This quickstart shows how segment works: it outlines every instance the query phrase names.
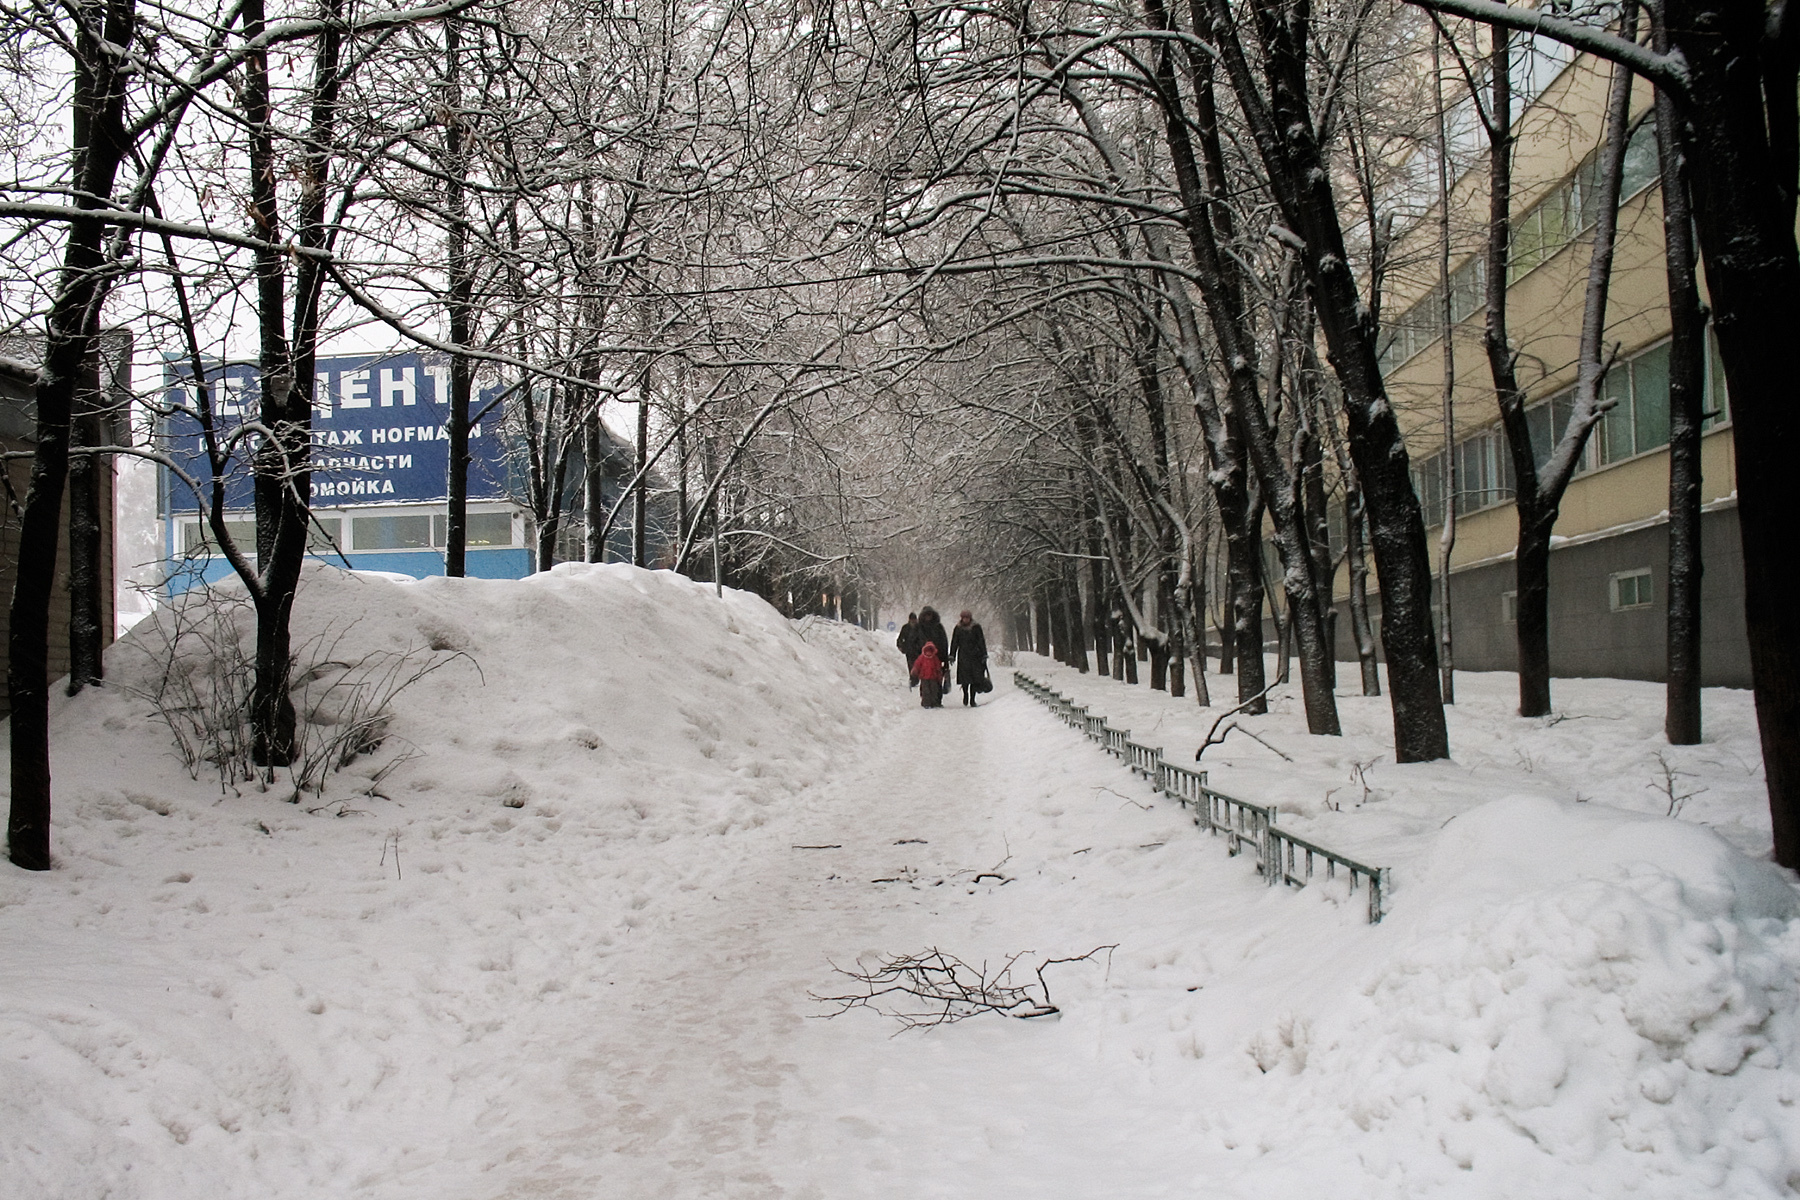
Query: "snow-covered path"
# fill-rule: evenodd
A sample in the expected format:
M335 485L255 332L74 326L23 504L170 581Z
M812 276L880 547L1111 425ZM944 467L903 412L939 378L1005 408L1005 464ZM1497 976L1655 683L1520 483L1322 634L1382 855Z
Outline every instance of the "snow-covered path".
M731 863L715 864L706 886L657 894L642 925L604 961L605 986L579 1025L546 1039L567 1053L567 1124L510 1148L504 1195L661 1196L1154 1196L1175 1194L1190 1174L1175 1168L1191 1119L1099 1057L1069 1023L987 1019L890 1038L896 1026L861 1011L827 1022L807 993L838 985L825 962L937 946L965 957L1085 953L1098 942L1042 940L1054 929L1105 929L1115 897L1082 890L1080 860L1155 853L1139 847L1169 833L1166 816L1135 808L1150 797L1009 686L977 709L902 707L861 769L780 809L765 828L730 842ZM1054 969L1052 983L1093 1004L1107 969L1104 963ZM1072 786L1100 798L1098 822L1063 809ZM992 868L1013 882L971 882ZM917 875L912 883L871 882Z
M526 581L397 581L319 572L308 583L310 635L346 654L443 654L439 669L396 703L391 736L308 799L189 777L140 694L165 667L138 634L113 650L107 687L56 707L57 870L0 873L0 1172L6 1198L496 1200L509 1197L1085 1200L1095 1197L1425 1197L1787 1195L1800 1173L1800 904L1790 877L1733 849L1709 824L1757 854L1755 735L1746 698L1709 693L1709 743L1667 748L1654 685L1558 682L1567 710L1551 723L1513 717L1508 678L1471 676L1453 719L1458 759L1369 769L1387 747L1387 701L1342 695L1343 738L1307 738L1293 695L1207 763L1227 791L1279 805L1300 832L1395 868L1392 912L1379 927L1339 884L1277 889L1006 679L979 709L919 710L884 639L834 624L789 623L756 598L634 568L571 565ZM814 996L855 989L833 966L937 948L971 962L1033 965L1113 945L1110 956L1049 969L1060 1017L1024 1022L991 1015L919 1033L866 1009L828 1020ZM1031 659L1029 669L1174 754L1198 743L1212 717L1192 703ZM1690 821L1644 812L1647 768L1667 765L1697 794Z

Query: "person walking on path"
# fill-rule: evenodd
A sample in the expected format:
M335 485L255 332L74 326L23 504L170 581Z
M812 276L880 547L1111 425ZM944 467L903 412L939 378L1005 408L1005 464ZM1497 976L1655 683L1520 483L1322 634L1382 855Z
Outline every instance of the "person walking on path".
M910 681L909 686L917 686L917 676L912 674L914 664L919 654L924 640L919 630L917 613L909 613L907 620L900 630L896 643L897 647L906 658Z
M948 635L938 614L934 608L927 606L920 610L918 628L921 645L928 641L936 645L940 664L947 667L950 657L950 645Z
M964 706L977 706L976 695L988 689L987 648L983 628L973 621L971 611L963 610L953 633L950 646L950 660L956 664L956 681L963 691Z
M922 708L941 708L946 664L940 659L935 642L927 641L914 663L912 673L918 682Z

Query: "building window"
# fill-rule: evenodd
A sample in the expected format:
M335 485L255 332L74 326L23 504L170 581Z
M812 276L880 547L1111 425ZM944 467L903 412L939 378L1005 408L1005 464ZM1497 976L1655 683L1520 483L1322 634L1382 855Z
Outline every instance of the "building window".
M1561 251L1596 223L1600 148L1587 156L1577 171L1514 221L1512 246L1508 266L1510 285ZM1639 122L1627 142L1618 201L1621 206L1659 180L1654 114Z
M466 517L464 546L469 549L507 547L514 545L512 513L508 512L467 512ZM447 547L447 515L439 514L432 517L432 546L438 548Z
M256 548L256 530L254 518L247 516L227 518L224 523L227 534L237 549L242 553L254 556ZM182 550L185 554L198 552L210 555L218 552L214 547L210 524L195 521L184 522Z
M341 534L341 519L334 516L319 516L315 513L309 521L306 546L308 553L332 553ZM256 553L256 528L254 516L244 515L226 519L226 531L240 552L252 556ZM196 521L187 521L182 524L182 550L187 553L200 552L210 555L218 553L213 546L210 526Z
M467 515L466 545L470 547L505 547L514 545L512 514L506 512L474 512Z
M1517 625L1517 594L1516 590L1501 593L1500 602L1501 622L1507 625Z
M334 516L320 516L314 513L309 524L307 548L310 553L335 553L341 546L342 528L341 518Z
M429 514L404 515L355 516L351 520L354 550L393 550L430 549L432 545L432 518Z
M1630 571L1615 573L1609 577L1610 603L1614 612L1651 607L1653 601L1652 571L1648 568L1641 568Z

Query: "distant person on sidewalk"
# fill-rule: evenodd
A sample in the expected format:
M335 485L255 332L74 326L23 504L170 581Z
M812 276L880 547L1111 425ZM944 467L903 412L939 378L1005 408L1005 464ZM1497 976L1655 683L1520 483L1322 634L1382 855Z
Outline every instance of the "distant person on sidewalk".
M949 638L944 626L935 609L928 606L921 609L918 627L922 645L926 641L936 645L940 664L947 667L950 656Z
M918 628L918 613L909 613L906 623L900 629L896 643L897 647L906 658L911 686L917 687L917 677L911 673L923 643L923 637Z
M956 681L963 691L963 705L976 706L976 696L980 693L990 690L987 662L988 653L983 628L973 621L971 611L963 610L953 633L950 646L950 660L956 664Z
M921 697L921 706L928 708L941 708L945 669L945 665L939 657L935 642L926 641L913 665L912 673L918 684Z

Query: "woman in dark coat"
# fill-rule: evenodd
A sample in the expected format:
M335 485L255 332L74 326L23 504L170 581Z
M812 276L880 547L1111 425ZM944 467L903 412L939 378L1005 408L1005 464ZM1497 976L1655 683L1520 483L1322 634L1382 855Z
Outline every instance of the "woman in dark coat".
M956 663L956 682L962 687L964 706L976 706L978 690L988 679L987 650L984 633L981 626L973 622L971 611L963 610L951 639L950 657Z
M910 676L915 662L920 652L924 640L919 631L917 613L909 613L906 623L900 629L896 644L906 659ZM916 687L918 682L916 676L911 676L911 686Z
M937 644L939 661L948 667L950 659L950 642L941 619L933 607L921 608L917 627L920 647L927 641Z

